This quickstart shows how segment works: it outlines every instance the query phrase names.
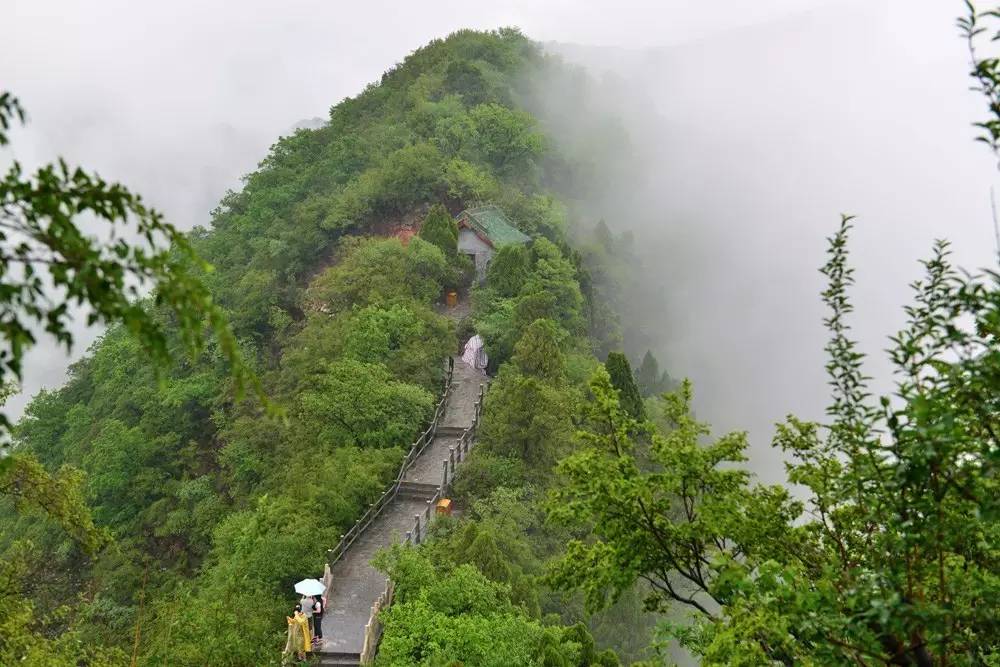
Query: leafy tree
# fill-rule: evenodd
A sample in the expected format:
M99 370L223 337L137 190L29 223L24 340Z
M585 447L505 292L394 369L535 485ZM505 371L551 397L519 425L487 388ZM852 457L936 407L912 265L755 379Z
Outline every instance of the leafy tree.
M153 460L163 443L152 439L147 439L138 427L129 428L120 421L112 419L103 422L84 461L84 467L89 471L88 486L96 517L105 525L113 525L125 532L135 531L138 526L134 523L145 508L162 497L166 480L162 477Z
M577 332L580 328L583 300L576 274L576 270L571 262L565 258L557 246L546 239L540 238L533 241L532 248L534 259L532 271L522 287L521 295L530 295L546 293L553 297L556 316L554 319L570 332Z
M556 296L545 291L531 292L523 291L522 295L515 302L511 320L512 333L518 337L534 322L540 319L545 319L556 322L560 322L560 315L557 307Z
M629 363L627 358L623 353L613 352L608 355L605 365L612 384L618 392L621 406L632 418L640 421L645 418L645 408Z
M26 603L18 603L9 598L0 600L0 635L3 639L0 643L0 663L12 665L16 664L33 667L75 667L82 664L98 667L118 667L127 664L127 657L122 650L86 643L79 632L71 630L51 639L32 632L40 619ZM57 619L65 616L69 610L66 605L62 605L51 614Z
M465 160L454 158L446 164L443 178L448 196L454 199L465 202L476 202L487 201L497 198L501 191L500 185L488 169L482 168Z
M443 157L437 147L429 142L420 142L401 147L393 153L383 162L370 168L358 175L357 179L348 184L332 202L322 222L323 228L336 231L358 226L369 221L376 215L397 215L438 195L443 189Z
M18 455L11 458L0 475L0 496L8 502L12 501L17 509L23 512L42 511L50 518L58 522L61 527L79 543L85 553L93 554L110 542L110 536L95 525L85 501L83 490L83 476L80 471L69 466L63 467L55 476L48 473L40 463L32 457ZM0 584L16 586L16 579L8 575ZM0 597L11 591L0 586Z
M438 247L449 258L454 257L457 252L458 229L456 221L450 216L442 204L437 204L430 209L424 220L420 230L420 237L426 241Z
M448 321L421 304L407 306L397 304L386 309L369 306L352 314L343 343L343 352L345 356L361 361L383 363L400 379L419 382L425 388L436 389L441 376L441 362L455 347L454 339Z
M509 587L490 580L471 564L454 566L432 562L425 551L398 546L377 556L376 563L396 584L397 598L395 603L383 613L384 634L376 661L377 665L425 665L470 664L499 667L513 664L540 667L547 665L584 666L594 664L616 666L618 662L613 655L595 656L592 637L582 628L545 627L527 616L511 603Z
M552 320L540 319L528 326L523 335L514 348L514 354L511 360L514 366L524 375L535 377L548 382L557 383L564 378L564 362L561 347L565 334Z
M204 349L204 327L206 320L215 334L238 387L260 386L244 362L222 311L197 276L209 267L197 257L189 240L123 186L62 162L43 165L29 176L16 161L0 179L0 236L5 248L0 260L0 292L5 316L0 327L4 347L0 352L0 384L21 380L23 355L36 344L36 331L42 330L68 349L74 344L70 327L75 307L87 307L87 324L121 324L138 339L149 359L164 366L171 359L170 336L177 336L192 355ZM18 100L5 91L0 94L0 146L7 145L10 124L25 117ZM101 241L78 227L80 216L91 216L101 223L109 239ZM0 412L0 435L5 436L11 424ZM159 307L170 315L173 328L168 335L166 319L158 315ZM146 289L154 290L149 305L141 299Z
M485 76L477 63L464 60L457 60L449 63L445 72L445 90L462 96L465 103L471 105L480 104L487 101L487 85Z
M461 475L457 476L453 488L453 493L456 498L484 498L499 487L518 488L525 484L526 475L524 462L518 458L498 456L477 447L463 463Z
M989 604L1000 588L995 546L998 537L996 480L997 414L994 390L1000 380L1000 352L995 344L1000 320L1000 276L965 277L950 268L945 244L938 244L916 292L906 328L894 337L890 356L899 377L896 394L872 402L862 370L863 358L847 335L851 305L846 293L854 278L847 262L848 218L830 243L830 258L823 270L830 283L822 298L829 308L828 371L833 394L828 426L791 419L780 427L774 443L794 456L788 479L805 489L809 513L781 487L750 486L749 472L737 467L747 443L743 433L730 434L708 445L700 444L709 429L690 418L690 386L666 397L665 414L673 429L652 436L653 471L639 469L631 432L640 427L620 405L607 375L599 371L590 385L594 398L586 407L581 449L559 465L569 484L555 494L550 511L556 520L593 529L591 541L574 541L551 573L554 583L583 590L597 607L641 578L653 587L647 605L658 610L677 602L695 611L693 624L667 626L668 632L702 657L704 664L990 664L1000 653L997 619Z
M404 446L409 444L433 410L434 398L429 392L419 387L396 381L384 366L349 360L342 360L328 364L326 372L316 378L312 387L300 395L298 408L294 412L297 422L295 429L311 441L336 445L356 445L374 447Z
M483 423L479 435L480 446L496 455L517 457L526 463L530 474L535 477L547 475L556 458L567 449L572 433L572 424L569 419L571 400L567 392L552 386L540 379L506 371L493 385L485 402Z
M518 295L523 286L529 270L530 258L527 248L520 244L512 244L500 248L495 254L487 269L487 283L502 297L508 298Z
M435 246L419 238L414 238L405 246L397 239L346 239L342 245L340 262L317 277L309 287L307 299L314 307L332 312L339 312L357 305L388 305L405 299L430 304L439 297L442 284L451 280L453 272L441 250Z
M615 242L613 235L605 220L601 219L595 226L593 231L593 235L595 243L606 252L611 252L614 250Z
M509 173L514 169L527 167L533 159L541 155L544 149L544 141L542 135L535 130L536 121L531 115L524 111L512 109L496 103L489 103L473 107L469 112L475 128L477 139L476 147L486 160L502 173Z

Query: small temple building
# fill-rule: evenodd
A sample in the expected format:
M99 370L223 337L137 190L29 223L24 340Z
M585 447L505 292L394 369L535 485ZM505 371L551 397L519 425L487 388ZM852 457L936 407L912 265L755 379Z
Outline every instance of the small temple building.
M532 239L515 227L499 208L491 205L463 210L456 218L459 230L458 249L460 253L470 256L475 265L477 280L481 282L485 276L487 267L495 252L500 248L507 245L528 243Z

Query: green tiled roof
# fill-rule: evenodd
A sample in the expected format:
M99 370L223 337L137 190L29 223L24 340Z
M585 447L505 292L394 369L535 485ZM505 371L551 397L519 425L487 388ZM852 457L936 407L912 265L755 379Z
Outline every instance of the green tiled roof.
M531 239L515 227L513 225L499 208L492 206L483 206L478 208L468 209L459 214L459 220L465 219L475 230L488 239L491 244L497 248L507 245L528 243Z

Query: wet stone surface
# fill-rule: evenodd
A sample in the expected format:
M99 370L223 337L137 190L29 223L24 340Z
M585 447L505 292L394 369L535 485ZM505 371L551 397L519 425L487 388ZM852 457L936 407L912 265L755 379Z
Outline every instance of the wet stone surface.
M332 568L332 583L327 595L327 612L323 619L324 644L321 652L361 653L365 627L370 617L372 605L385 588L386 577L370 565L371 559L379 549L404 539L405 533L413 528L417 513L423 519L427 511L426 499L397 497ZM483 374L469 366L456 356L451 390L444 417L438 426L466 428L472 424L481 384L485 382ZM456 446L457 435L438 435L407 471L404 480L441 485L443 473L442 461L449 457L449 447Z

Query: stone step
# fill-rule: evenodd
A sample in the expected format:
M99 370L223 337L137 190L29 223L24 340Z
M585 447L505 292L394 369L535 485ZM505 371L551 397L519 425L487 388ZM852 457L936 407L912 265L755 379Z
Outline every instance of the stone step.
M450 437L459 438L465 431L467 427L463 426L438 426L435 433L436 437Z
M400 484L398 493L399 497L429 500L437 493L439 488L436 484L407 481L403 480Z
M329 667L360 667L360 653L355 653L324 651L316 651L312 654L315 659L319 659L313 664Z

